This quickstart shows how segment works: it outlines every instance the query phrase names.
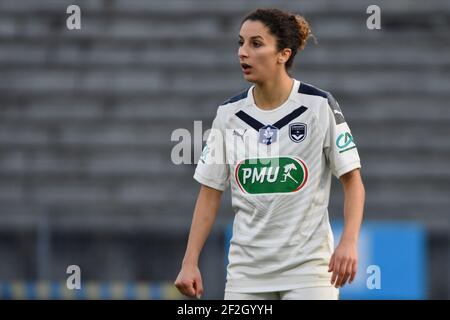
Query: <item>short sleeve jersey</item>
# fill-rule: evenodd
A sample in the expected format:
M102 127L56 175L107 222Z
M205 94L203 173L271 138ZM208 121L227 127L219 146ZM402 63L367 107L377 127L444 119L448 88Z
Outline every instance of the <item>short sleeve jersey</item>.
M231 186L232 206L235 215L227 269L226 292L258 292L288 290L304 287L329 285L331 275L327 272L329 260L334 248L333 237L329 221L328 206L332 174L338 178L345 173L361 167L360 160L354 138L337 102L330 93L294 79L292 89L288 98L281 106L269 111L258 108L253 99L253 86L219 106L210 133L195 171L194 178L202 184L221 191Z

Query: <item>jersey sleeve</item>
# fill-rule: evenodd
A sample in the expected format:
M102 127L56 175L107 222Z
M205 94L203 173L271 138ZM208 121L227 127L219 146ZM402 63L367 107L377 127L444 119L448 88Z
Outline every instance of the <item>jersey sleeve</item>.
M219 111L213 121L211 130L197 165L193 178L200 183L204 185L218 190L223 191L229 186L229 166L226 160L225 129L224 130L220 120Z
M333 175L339 178L344 174L361 167L360 159L355 142L350 129L336 100L329 93L327 103L326 122L327 128L324 140L323 149L324 153Z

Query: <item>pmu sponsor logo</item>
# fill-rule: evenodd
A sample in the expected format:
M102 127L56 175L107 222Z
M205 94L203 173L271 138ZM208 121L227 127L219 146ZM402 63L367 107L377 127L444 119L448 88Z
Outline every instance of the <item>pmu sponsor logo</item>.
M252 194L283 193L290 193L297 192L305 186L308 178L308 168L304 161L296 157L278 157L274 158L255 158L245 159L241 161L236 165L235 174L236 181L240 189L243 193Z
M354 148L356 148L352 135L348 132L344 132L337 137L336 142L336 146L338 147L339 151L339 153L341 153L345 152Z

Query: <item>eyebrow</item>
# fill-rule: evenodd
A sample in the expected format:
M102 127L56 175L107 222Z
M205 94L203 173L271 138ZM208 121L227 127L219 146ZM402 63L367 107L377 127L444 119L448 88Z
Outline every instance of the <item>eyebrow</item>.
M255 39L260 38L261 40L265 40L264 39L262 36L256 35L258 36L253 36L249 38L251 39ZM240 34L239 37L239 38L243 38Z

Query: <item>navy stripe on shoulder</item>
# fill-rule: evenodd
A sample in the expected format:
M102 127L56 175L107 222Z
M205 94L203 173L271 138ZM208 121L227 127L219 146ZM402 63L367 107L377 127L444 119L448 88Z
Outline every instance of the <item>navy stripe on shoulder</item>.
M328 92L325 91L313 86L312 85L301 82L299 88L298 93L303 93L303 94L320 96L326 98L328 98Z
M328 104L332 111L334 115L336 123L337 124L345 123L346 122L338 103L331 93L328 92L317 88L311 85L302 83L301 82L298 92L304 94L320 96L325 98L328 100Z
M222 103L222 105L225 105L231 103L236 102L238 101L246 98L248 94L248 88L237 95L229 99Z

